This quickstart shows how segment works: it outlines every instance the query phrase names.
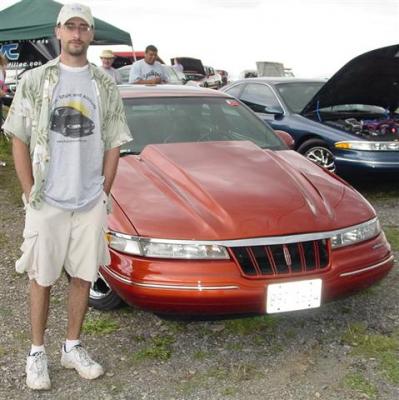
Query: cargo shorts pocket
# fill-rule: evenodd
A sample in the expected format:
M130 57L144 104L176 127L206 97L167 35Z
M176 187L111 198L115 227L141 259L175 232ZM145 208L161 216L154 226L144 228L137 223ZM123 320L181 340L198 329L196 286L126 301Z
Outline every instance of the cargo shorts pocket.
M110 254L106 237L106 231L103 229L101 229L100 234L98 246L98 263L96 263L100 266L104 266L109 265L111 261Z
M17 273L32 272L37 271L38 249L38 232L32 231L25 229L23 235L24 240L20 248L23 253L21 257L17 260L15 265Z

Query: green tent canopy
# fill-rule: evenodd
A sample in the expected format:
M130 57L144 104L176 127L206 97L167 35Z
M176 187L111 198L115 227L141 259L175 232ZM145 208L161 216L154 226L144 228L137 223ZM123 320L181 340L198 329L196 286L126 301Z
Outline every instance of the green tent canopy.
M0 12L0 42L21 41L53 37L58 14L63 4L50 0L23 0L7 8ZM101 20L95 18L95 36L93 44L101 45L122 44L131 46L131 41L130 34L113 26Z

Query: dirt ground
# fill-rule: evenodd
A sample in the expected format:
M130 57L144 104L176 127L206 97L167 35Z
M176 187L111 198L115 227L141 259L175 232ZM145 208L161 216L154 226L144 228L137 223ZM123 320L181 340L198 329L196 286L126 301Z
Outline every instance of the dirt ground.
M106 313L90 309L84 328L83 341L89 350L106 368L106 375L93 382L83 381L74 371L62 369L59 362L61 344L65 335L67 281L63 277L53 289L51 309L46 336L46 345L53 388L48 392L32 392L25 385L25 358L30 345L26 277L15 274L14 263L19 254L24 215L12 168L9 161L7 167L0 167L0 258L0 399L176 399L247 399L299 400L324 399L328 400L371 399L397 400L399 396L399 275L397 267L379 284L357 295L324 305L319 309L282 315L208 321L168 321L138 309L126 307ZM391 185L397 180L387 184L376 181L358 185L359 189L373 204L390 239L395 247L395 257L399 259L399 188Z

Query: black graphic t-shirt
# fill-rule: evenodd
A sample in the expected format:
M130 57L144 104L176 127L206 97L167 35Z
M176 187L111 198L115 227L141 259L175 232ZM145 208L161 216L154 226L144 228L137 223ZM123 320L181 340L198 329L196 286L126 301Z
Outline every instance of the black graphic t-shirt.
M88 66L77 68L73 68L60 64L60 80L53 94L50 127L50 161L48 177L45 186L45 201L51 205L69 210L81 210L88 209L95 204L102 192L104 179L102 173L104 148L99 127L99 121L98 104L96 94L95 83L91 78Z

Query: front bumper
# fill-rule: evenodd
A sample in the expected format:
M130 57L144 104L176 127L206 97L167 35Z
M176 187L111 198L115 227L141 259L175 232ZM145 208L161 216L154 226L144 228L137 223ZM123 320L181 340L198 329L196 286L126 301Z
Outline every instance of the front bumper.
M342 151L335 151L335 161L338 173L353 173L370 172L399 173L399 151L366 151L348 150Z
M211 261L163 260L128 256L111 250L112 261L110 266L102 267L102 274L114 291L128 304L135 305L147 310L160 313L183 314L220 315L249 313L262 314L266 313L267 284L321 278L323 283L322 303L368 287L383 278L393 266L394 261L390 248L383 233L371 240L357 245L331 251L329 268L322 271L313 271L298 275L286 274L257 278L244 277L240 269L233 260Z

